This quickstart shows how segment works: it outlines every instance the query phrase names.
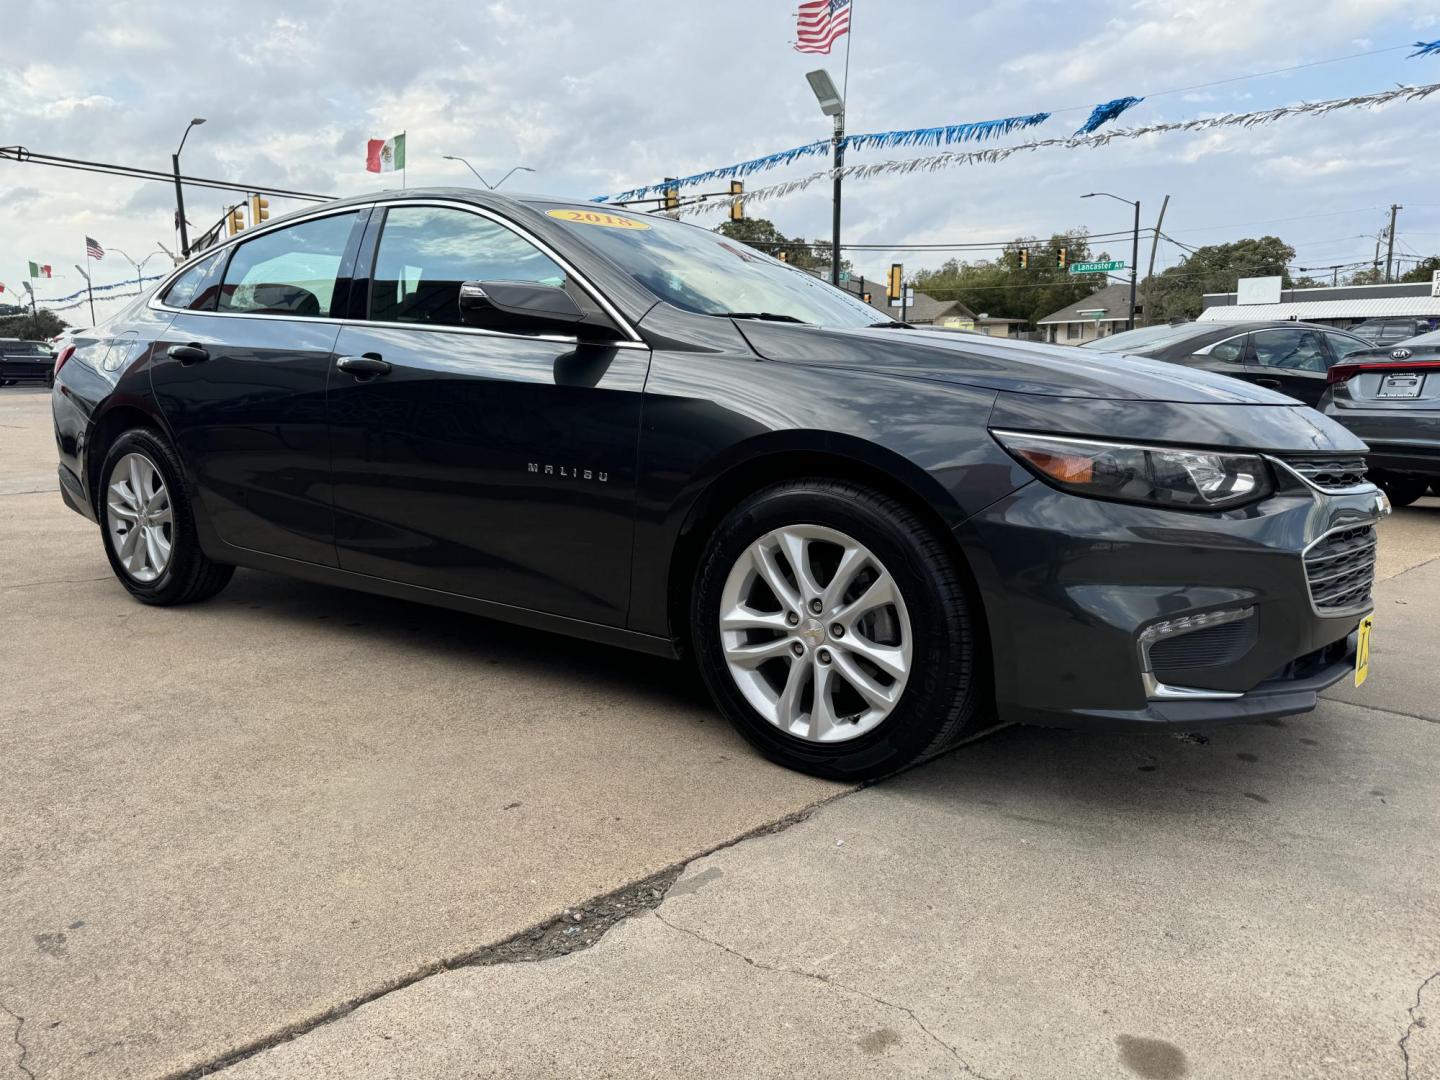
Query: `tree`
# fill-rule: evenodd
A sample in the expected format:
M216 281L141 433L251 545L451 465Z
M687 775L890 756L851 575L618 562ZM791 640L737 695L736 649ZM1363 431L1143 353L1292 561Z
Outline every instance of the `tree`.
M922 271L913 277L915 288L939 300L957 300L977 314L1024 319L1033 327L1036 320L1086 297L1106 284L1106 275L1073 275L1059 267L1059 250L1064 247L1069 264L1092 260L1087 233L1083 229L1054 234L1047 242L1028 236L1011 241L998 259L967 262L951 259L936 270ZM1022 270L1019 265L1020 250L1028 252L1030 268Z
M1378 268L1373 267L1356 271L1349 276L1346 283L1352 285L1367 285L1383 283L1384 273Z
M1399 278L1399 282L1428 282L1432 280L1435 272L1440 271L1440 256L1431 256L1423 260Z
M38 309L38 322L29 312L0 319L0 337L23 338L37 340L45 340L58 334L70 324L47 309Z
M1144 299L1145 321L1152 324L1180 318L1196 318L1202 309L1204 293L1235 292L1240 277L1281 276L1283 288L1292 286L1287 267L1294 258L1295 250L1277 237L1267 236L1198 248L1177 265L1145 280L1141 294Z
M830 251L832 242L817 240L812 244L800 238L790 238L778 230L771 220L760 218L746 218L739 221L728 221L716 228L715 232L778 258L783 251L787 263L805 269L827 268L831 265ZM851 261L841 256L841 270L851 270Z

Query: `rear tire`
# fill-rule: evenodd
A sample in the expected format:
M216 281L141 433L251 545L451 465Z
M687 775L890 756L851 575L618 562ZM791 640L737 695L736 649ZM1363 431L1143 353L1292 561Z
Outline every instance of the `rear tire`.
M1411 505L1426 493L1430 483L1426 478L1411 475L1382 472L1373 477L1374 482L1383 490L1394 507L1401 508Z
M697 664L718 708L756 749L776 763L817 776L849 782L871 781L937 754L959 741L989 712L988 680L981 674L980 616L942 539L908 507L878 492L851 483L817 478L782 483L745 498L716 529L702 555L692 598L691 617Z
M165 606L202 601L215 595L230 581L235 567L211 561L200 549L191 502L183 483L183 471L175 452L158 432L140 427L123 433L111 446L101 467L97 506L106 553L116 577L132 596L144 603Z

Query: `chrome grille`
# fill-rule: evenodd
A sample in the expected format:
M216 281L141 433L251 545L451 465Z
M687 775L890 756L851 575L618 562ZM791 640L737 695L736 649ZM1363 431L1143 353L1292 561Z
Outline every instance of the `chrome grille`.
M1332 532L1315 543L1304 554L1306 577L1314 608L1322 615L1339 615L1360 612L1371 607L1371 589L1374 579L1377 554L1377 537L1373 525L1363 525Z
M1327 492L1341 491L1365 483L1367 468L1364 458L1356 456L1343 458L1312 457L1294 458L1284 458L1284 463L1315 486Z

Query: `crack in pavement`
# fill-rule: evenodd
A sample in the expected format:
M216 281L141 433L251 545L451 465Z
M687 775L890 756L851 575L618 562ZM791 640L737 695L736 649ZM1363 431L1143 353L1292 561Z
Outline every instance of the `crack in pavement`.
M791 813L683 859L662 870L606 894L568 907L561 915L539 922L498 942L432 962L359 995L198 1064L169 1073L163 1080L198 1080L314 1031L385 997L431 977L456 969L522 962L541 962L593 947L615 925L662 903L671 885L694 862L749 840L781 832L803 821L828 804L854 793L859 787L845 788ZM587 912L613 903L631 893L623 913L598 918L581 933L564 934L582 925L573 921L576 909Z
M25 1064L29 1054L28 1048L22 1040L21 1035L26 1019L12 1010L0 1000L0 1010L17 1021L12 1035L14 1043L19 1049L20 1053L16 1063L17 1068L32 1080L36 1080L36 1074Z
M739 959L747 964L769 972L798 976L819 982L867 999L882 1006L904 1013L923 1031L926 1036L949 1053L966 1074L980 1080L995 1080L977 1071L961 1056L956 1048L941 1038L924 1023L914 1010L904 1005L886 1000L863 990L838 981L828 976L798 968L770 964L760 961L690 928L678 925L663 916L658 909L651 912L654 917L672 930L689 936Z
M0 586L0 591L6 591L16 589L41 587L41 586L61 584L77 584L107 580L113 576L108 574L95 577L90 577L78 579L57 579L33 582L20 583Z
M1423 994L1428 986L1440 976L1440 971L1436 971L1427 977L1417 989L1415 996L1415 1004L1406 1011L1411 1019L1404 1033L1399 1040L1398 1045L1403 1059L1405 1080L1411 1080L1411 1060L1409 1055L1408 1042L1415 1030L1426 1026L1424 1018L1416 1016L1416 1012L1420 1007Z

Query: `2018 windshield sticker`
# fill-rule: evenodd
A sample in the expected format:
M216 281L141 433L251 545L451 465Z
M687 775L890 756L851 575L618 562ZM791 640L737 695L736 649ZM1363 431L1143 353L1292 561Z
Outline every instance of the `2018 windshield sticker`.
M572 209L555 209L547 212L547 216L565 221L610 228L641 230L649 230L652 226L647 222L632 218L595 211Z

